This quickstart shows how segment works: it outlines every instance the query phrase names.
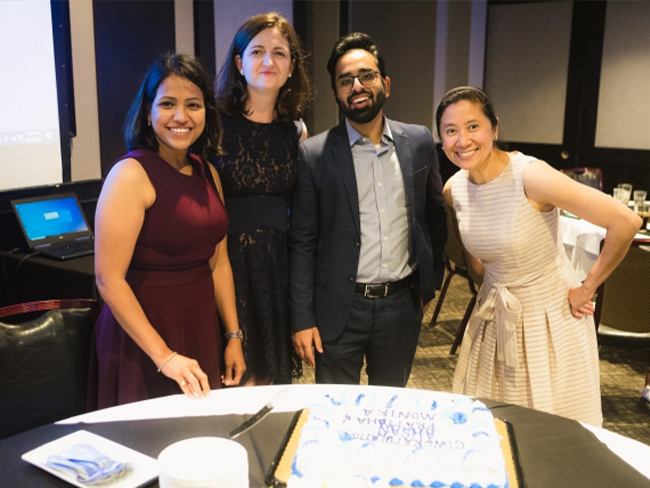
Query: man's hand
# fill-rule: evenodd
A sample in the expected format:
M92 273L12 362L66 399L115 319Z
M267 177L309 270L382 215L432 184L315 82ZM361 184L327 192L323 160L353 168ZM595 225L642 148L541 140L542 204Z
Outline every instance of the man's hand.
M319 332L317 327L312 327L314 328L305 329L292 334L292 339L295 351L306 364L311 367L315 367L315 357L313 347L320 353L323 353L322 343Z

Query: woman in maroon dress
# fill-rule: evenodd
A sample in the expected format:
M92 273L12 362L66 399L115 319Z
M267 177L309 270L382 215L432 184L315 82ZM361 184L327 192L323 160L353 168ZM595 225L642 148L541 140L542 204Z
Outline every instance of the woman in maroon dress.
M96 275L98 288L106 304L96 325L94 343L96 373L91 376L90 408L100 408L180 392L192 397L202 397L215 387L238 384L245 369L236 309L233 278L226 247L228 220L222 201L221 186L217 172L205 161L220 150L221 128L218 120L211 80L197 59L188 55L167 54L159 58L148 71L125 122L126 141L129 152L115 164L107 175L98 203L96 218Z

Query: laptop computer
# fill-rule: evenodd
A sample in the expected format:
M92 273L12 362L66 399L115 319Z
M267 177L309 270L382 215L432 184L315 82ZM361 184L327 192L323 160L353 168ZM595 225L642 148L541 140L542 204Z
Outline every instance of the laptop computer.
M94 254L94 237L75 193L65 193L63 194L51 195L21 199L11 200L11 203L30 250L61 260Z

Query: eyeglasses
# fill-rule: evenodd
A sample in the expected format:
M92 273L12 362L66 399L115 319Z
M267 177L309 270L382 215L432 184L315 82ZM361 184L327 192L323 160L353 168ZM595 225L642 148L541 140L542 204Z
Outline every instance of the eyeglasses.
M340 77L336 80L335 85L338 90L342 92L347 92L351 90L354 84L355 79L358 79L361 85L365 87L369 87L375 84L380 73L371 69L362 69L356 76L346 75Z

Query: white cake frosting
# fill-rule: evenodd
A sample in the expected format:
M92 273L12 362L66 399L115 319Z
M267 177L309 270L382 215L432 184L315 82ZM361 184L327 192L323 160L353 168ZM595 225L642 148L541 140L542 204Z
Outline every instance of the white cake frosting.
M324 395L322 399L310 407L308 419L301 432L297 450L292 465L292 473L287 486L291 488L371 487L375 488L403 486L436 488L440 487L503 488L508 486L505 464L492 414L483 403L465 397L395 394L395 390L375 391L365 394L340 394Z

